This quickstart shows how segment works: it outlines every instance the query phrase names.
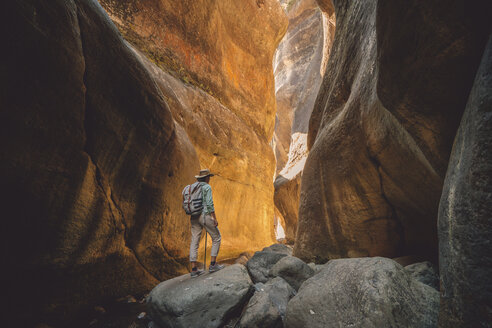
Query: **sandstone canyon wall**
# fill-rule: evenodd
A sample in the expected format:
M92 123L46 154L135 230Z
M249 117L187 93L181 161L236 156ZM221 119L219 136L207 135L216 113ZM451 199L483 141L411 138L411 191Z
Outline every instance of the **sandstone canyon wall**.
M273 190L274 158L268 142L272 135L275 107L271 61L275 47L286 29L286 21L277 2L249 2L252 12L240 11L234 2L209 2L219 8L215 12L216 22L232 28L231 20L244 13L242 26L258 18L256 13L265 13L251 31L235 31L222 27L224 42L230 47L220 59L201 39L200 44L212 62L200 66L212 74L219 72L225 76L203 78L205 92L194 86L163 72L126 43L96 0L44 1L19 0L2 4L2 23L11 49L1 54L2 90L1 107L2 143L0 147L2 200L4 210L2 235L4 264L11 269L6 280L20 282L8 286L7 294L13 314L22 306L26 322L45 312L62 319L81 305L134 293L144 293L160 281L187 271L189 240L189 219L181 209L181 189L193 179L200 166L209 167L218 174L213 183L216 208L224 240L222 256L235 255L245 250L264 246L273 240ZM219 100L209 95L214 87L225 92ZM246 67L232 65L228 60L250 65ZM241 78L241 88L230 81ZM240 34L251 39L234 40ZM238 91L220 84L235 85ZM217 36L208 30L210 39ZM225 69L212 69L215 64Z
M0 134L0 184L2 192L2 252L9 326L28 326L41 318L53 323L87 304L130 294L144 293L160 281L188 271L189 219L182 211L180 193L201 167L209 167L218 175L211 180L223 239L221 258L256 249L273 241L274 187L275 159L270 145L275 121L275 94L271 64L274 50L287 28L287 21L277 0L101 1L110 18L96 0L15 0L0 4L1 25L9 48L0 54ZM276 72L279 115L276 134L278 174L275 184L275 203L285 223L287 238L293 240L300 206L294 254L306 260L321 262L338 257L419 255L434 260L437 253L437 217L439 213L441 289L440 327L484 327L492 320L490 313L490 185L491 27L481 3L470 12L463 1L410 2L402 0L333 1L317 0L325 19L312 0L286 1L291 26L277 53ZM334 10L338 20L329 61L325 63L334 28ZM111 19L130 42L124 41Z
M272 151L267 143L236 115L210 95L195 86L184 84L178 79L160 69L140 52L135 50L138 55L159 86L176 120L186 131L197 152L200 164L205 167L211 167L216 174L210 182L213 188L214 202L222 238L220 254L221 259L236 257L242 252L255 251L273 242L273 213L271 176L273 169ZM203 254L203 248L199 248L199 254Z
M441 269L441 300L439 322L439 327L488 327L492 321L492 287L491 283L492 271L492 243L492 128L492 34L491 34L466 107L453 147L439 208L439 261Z
M388 257L410 254L419 254L435 260L437 256L437 210L451 145L484 47L487 29L483 29L487 10L466 11L465 1L455 1L452 6L443 1L422 4L403 1L335 1L336 33L323 83L310 120L308 138L309 153L302 179L298 227L294 254L308 260L325 261L331 258L381 255Z
M169 104L174 117L187 132L198 154L201 166L210 168L216 175L211 182L223 243L221 247L221 257L233 257L245 251L252 251L274 241L273 220L274 212L272 183L275 161L269 143L272 138L275 112L275 101L272 62L273 53L285 32L288 21L277 1L217 1L213 0L183 1L156 0L144 2L101 0L102 4L127 40L150 60L142 58L156 79Z
M10 285L9 301L14 308L22 306L26 319L31 313L48 312L63 315L78 305L106 297L115 297L125 293L140 293L150 288L158 281L185 271L187 262L188 232L188 219L182 212L179 196L182 184L190 181L199 164L194 148L182 128L175 124L171 113L155 83L127 46L98 3L90 0L70 1L29 1L8 2L1 11L11 15L8 39L11 51L2 53L2 106L1 185L5 196L2 200L4 210L2 235L4 256L11 280L23 283Z
M277 215L284 228L287 242L294 242L297 226L297 216L299 204L300 186L302 171L308 153L307 148L307 136L309 120L325 69L334 35L335 26L333 9L323 14L315 0L299 0L297 1L285 1L283 5L289 19L289 27L275 54L274 67L277 106L276 123L274 138L274 144L277 166L277 176L274 183L275 191L275 205L277 209Z
M171 71L179 77L201 87L234 112L264 138L270 140L274 126L275 104L273 73L271 64L274 52L287 27L287 20L277 1L273 0L224 1L214 0L186 0L182 1L162 0L155 0L140 2L129 0L120 1L102 0L101 3L127 40L134 44L163 68Z

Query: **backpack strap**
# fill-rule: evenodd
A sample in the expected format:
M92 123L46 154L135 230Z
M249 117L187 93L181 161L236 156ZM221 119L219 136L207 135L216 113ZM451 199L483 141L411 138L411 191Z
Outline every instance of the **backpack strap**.
M191 200L191 194L190 189L191 191L191 185L189 185L188 188L188 193L189 197L188 198L188 202L187 207L188 205L188 211L191 212L191 206L190 208Z
M202 186L200 181L193 190L192 193L194 193L197 189L197 188ZM191 184L190 187L191 189Z

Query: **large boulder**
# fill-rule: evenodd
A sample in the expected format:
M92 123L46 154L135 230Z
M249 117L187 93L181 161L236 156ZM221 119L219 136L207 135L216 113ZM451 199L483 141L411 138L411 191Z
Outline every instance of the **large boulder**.
M279 277L276 277L265 284L259 283L255 285L255 293L250 300L240 319L240 328L259 328L263 327L276 328L283 328L283 322L288 302L295 294L295 290L286 281Z
M147 298L147 304L149 312L153 320L163 327L183 328L200 326L205 328L220 327L239 314L253 292L253 285L245 267L240 264L234 264L212 274L205 274L193 279L188 275L178 277L162 282L151 291Z
M273 244L273 245L266 247L261 250L264 252L275 252L284 254L288 255L292 255L293 250L291 246L283 244Z
M250 260L246 264L249 274L250 272L251 277L255 283L259 282L263 283L269 281L269 272L270 268L278 262L282 258L289 255L281 253L276 252L262 251L260 252L256 252Z
M286 34L278 46L274 59L274 68L277 108L275 132L273 140L275 151L277 167L277 175L274 185L275 189L274 202L284 229L287 242L294 242L296 233L300 191L300 184L302 172L308 153L307 146L307 135L310 116L320 87L333 40L335 28L334 11L322 12L314 0L298 0L294 1L282 0L282 4L289 20L289 25Z
M370 258L331 260L321 272L309 279L303 284L298 293L288 304L285 322L285 327L290 328L303 327L322 328L341 327L380 328L401 327L426 328L436 327L439 304L439 293L434 289L417 281L405 271L403 267L389 258Z
M403 256L392 258L393 260L403 266L407 266L413 264L421 262L425 262L425 258L421 256L411 255L407 255Z
M441 289L441 303L439 319L439 327L490 327L492 320L492 263L491 259L492 249L492 124L492 35L489 40L469 98L453 148L439 208L439 238Z
M412 264L405 266L405 270L416 279L421 282L432 287L437 290L439 290L439 276L435 267L431 262L426 261Z
M336 34L323 82L311 116L308 137L309 153L302 176L298 226L294 254L307 262L324 262L330 258L372 256L394 257L412 254L433 260L437 260L437 211L446 168L452 144L484 46L487 30L480 25L487 19L484 1L471 11L462 10L468 6L464 0L459 0L451 6L445 1L428 2L375 0L359 1L340 0L335 2Z
M7 275L7 296L10 313L23 312L22 316L13 315L21 326L32 326L32 322L24 325L22 321L43 320L42 312L51 314L48 323L62 319L81 305L123 295L144 293L161 280L187 271L189 220L182 211L179 197L182 185L188 183L200 166L196 152L184 130L174 122L172 114L155 82L128 47L107 15L95 0L64 0L46 1L20 0L2 2L0 12L9 50L0 53L0 76L2 88L0 129L3 136L0 142L0 182L3 217L2 238L4 245L4 271Z
M274 227L272 219L274 215L272 178L275 170L275 159L269 142L273 134L275 109L274 82L272 64L273 54L287 27L287 19L276 0L249 1L183 0L118 1L100 0L102 4L127 40L142 54L142 60L157 82L173 114L173 118L183 127L195 147L202 167L208 167L216 174L211 183L214 195L214 203L222 235L221 258L234 258L244 251L255 251L274 241Z
M317 264L313 262L311 262L307 264L314 272L314 274L316 274L320 272L324 267L327 264Z
M274 201L278 218L284 230L285 238L287 243L294 243L297 226L300 192L300 185L302 170L300 170L293 176L288 176L278 175L274 182ZM303 154L304 158L302 164L297 168L302 168L307 156L307 150Z
M297 291L304 281L309 278L313 275L315 271L309 266L297 257L291 256L286 256L278 261L269 271L269 275L273 277L280 277L287 281L293 288Z

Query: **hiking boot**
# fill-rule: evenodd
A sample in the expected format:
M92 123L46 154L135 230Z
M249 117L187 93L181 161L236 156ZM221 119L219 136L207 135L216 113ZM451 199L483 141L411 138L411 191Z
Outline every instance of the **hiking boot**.
M211 265L209 267L209 271L210 273L218 271L224 268L224 266L216 263L217 264Z
M202 270L197 270L195 271L191 271L191 276L192 278L197 277L205 272Z

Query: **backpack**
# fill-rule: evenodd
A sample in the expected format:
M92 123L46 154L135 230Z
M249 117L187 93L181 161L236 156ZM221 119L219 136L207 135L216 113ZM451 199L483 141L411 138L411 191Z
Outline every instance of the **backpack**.
M194 184L188 185L184 188L182 192L183 198L183 203L182 205L187 215L195 216L201 214L203 210L203 201L202 188L201 188L203 184L200 182L195 182Z

